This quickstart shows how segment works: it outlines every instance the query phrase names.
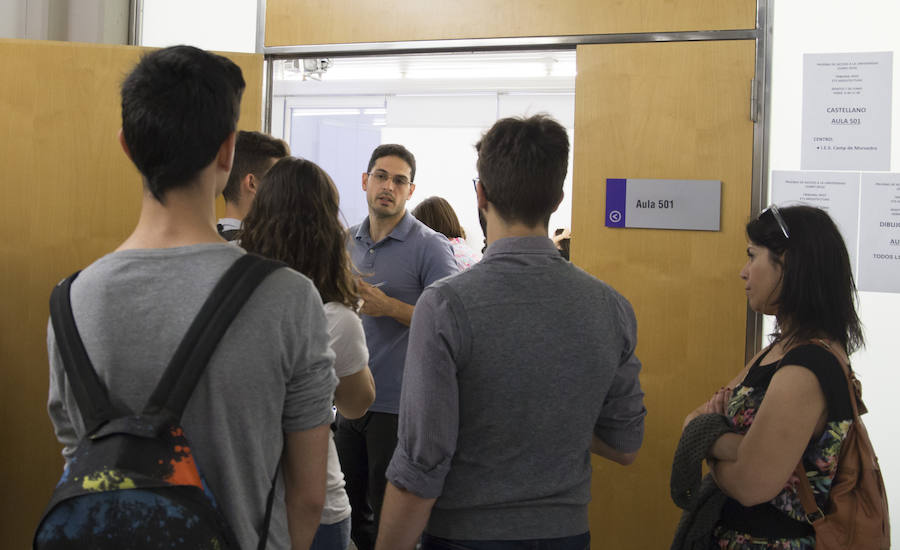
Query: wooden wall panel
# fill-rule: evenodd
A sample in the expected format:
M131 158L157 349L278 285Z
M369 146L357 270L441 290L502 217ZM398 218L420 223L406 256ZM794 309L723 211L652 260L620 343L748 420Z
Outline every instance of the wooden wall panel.
M626 468L595 458L591 519L596 548L640 549L668 548L680 514L669 498L669 472L684 416L743 367L746 303L738 273L745 259L744 225L750 212L753 124L749 119L750 83L754 73L755 51L753 41L579 46L577 60L573 196L572 261L621 291L634 305L639 327L637 352L644 365L641 376L648 410L645 441L636 464ZM630 178L709 179L722 181L721 232L633 229L611 229L604 227L605 179Z
M755 28L755 0L693 0L688 2L669 0L464 0L442 1L378 0L267 0L265 46L407 41L422 40L546 36L622 33L749 29Z
M121 125L119 84L144 50L134 47L51 42L0 40L0 139L0 194L4 211L0 221L0 340L0 469L3 473L3 490L0 499L0 530L3 548L30 548L32 532L61 472L62 458L46 412L48 377L46 334L49 291L59 279L115 248L130 233L138 217L142 187L138 173L119 148L117 133ZM260 129L262 97L262 55L227 54L241 66L248 85L242 105L241 128Z

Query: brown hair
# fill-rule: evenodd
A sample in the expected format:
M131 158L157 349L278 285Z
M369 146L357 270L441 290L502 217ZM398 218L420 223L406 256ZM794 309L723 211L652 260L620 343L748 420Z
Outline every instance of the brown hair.
M241 246L247 250L284 262L294 269L310 278L318 290L323 302L337 302L355 310L359 295L357 285L346 248L346 231L339 221L339 197L333 182L326 172L313 162L292 157L285 157L278 161L264 177L250 211L243 221L242 230L238 236Z
M478 154L477 169L487 200L492 203L501 217L510 222L521 222L533 227L539 223L548 226L550 217L562 198L563 186L568 164L569 142L566 129L551 117L541 114L526 118L507 118L497 121L483 136L475 147Z
M451 205L444 199L440 197L435 196L427 198L423 201L412 210L412 215L424 224L437 232L441 233L449 239L458 238L465 238L465 233L461 226L457 216Z

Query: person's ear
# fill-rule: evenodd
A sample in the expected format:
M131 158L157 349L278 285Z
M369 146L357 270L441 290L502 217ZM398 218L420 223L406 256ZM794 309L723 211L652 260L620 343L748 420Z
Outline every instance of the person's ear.
M409 193L407 198L411 198L413 194L416 187L414 183L411 182L409 185Z
M367 189L368 173L364 172L363 174L362 172L362 188L365 192Z
M120 128L118 135L118 140L121 147L127 157L133 162L133 158L128 145L126 141L124 136L123 129Z
M255 196L258 189L258 184L259 182L256 177L251 173L247 173L244 177L241 182L241 187L245 190L245 194L251 196Z
M236 132L231 132L222 144L221 144L215 160L218 167L225 172L230 172L233 164L234 156L234 151L236 139Z

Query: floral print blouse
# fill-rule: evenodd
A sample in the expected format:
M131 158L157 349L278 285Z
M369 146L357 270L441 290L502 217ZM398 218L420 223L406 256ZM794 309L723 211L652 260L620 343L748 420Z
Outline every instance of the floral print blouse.
M846 380L841 366L831 353L816 344L810 344L791 349L782 360L763 364L765 354L750 368L746 377L734 390L725 414L740 433L745 434L749 429L762 402L771 379L780 364L800 365L810 369L817 377L825 395L828 412L827 423L821 435L812 439L803 454L802 458L817 504L824 509L837 466L837 461L843 441L852 422L852 412ZM765 538L739 532L721 525L714 532L713 548L732 550L759 550L763 549L794 550L813 549L815 544L814 536L795 538ZM805 514L797 493L799 479L793 473L779 494L767 504L794 520L805 522Z

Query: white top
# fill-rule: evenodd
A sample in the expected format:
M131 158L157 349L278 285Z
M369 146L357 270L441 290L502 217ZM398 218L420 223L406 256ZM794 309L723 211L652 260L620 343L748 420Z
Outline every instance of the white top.
M360 317L349 308L336 302L328 302L324 307L331 347L335 354L334 370L339 379L360 372L368 363L368 351ZM344 489L345 484L332 434L330 432L327 467L326 498L320 523L329 525L342 521L351 515L350 502Z
M237 230L241 228L241 220L226 217L218 219L217 224L222 225L224 231L233 230Z

